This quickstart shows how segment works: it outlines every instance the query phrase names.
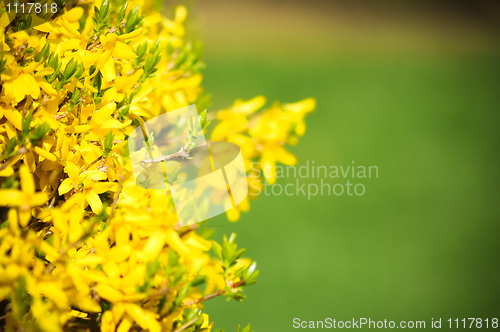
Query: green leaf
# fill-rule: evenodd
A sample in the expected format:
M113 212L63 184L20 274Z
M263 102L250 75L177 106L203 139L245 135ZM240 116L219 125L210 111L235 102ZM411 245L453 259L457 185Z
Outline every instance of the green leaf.
M7 177L5 181L1 184L1 188L6 189L17 189L19 186L19 181L13 176L15 175L10 175L12 176Z
M192 282L191 280L191 286L193 287L197 287L205 283L206 282L206 278L203 276L198 276L194 278Z
M109 131L106 136L104 144L104 157L107 157L111 151L113 146L113 144L114 134L111 132L113 131Z
M143 57L147 50L147 41L144 42L138 46L135 52L138 57L141 58Z
M72 96L71 100L76 106L80 101L80 96L81 94L80 89L75 88L75 89Z
M151 261L146 263L146 281L148 281L149 282L156 274L159 268L160 264L159 260L157 258L156 260L151 262Z
M214 252L217 258L221 261L223 261L222 251L222 247L217 243L218 242L212 241L213 245L212 244L212 249Z
M46 134L50 131L50 125L46 122L45 122L40 125L36 127L30 135L30 140L32 144L32 145L36 145L40 140L44 138Z
M2 160L4 160L8 158L12 155L14 154L14 148L16 147L17 143L17 139L16 137L12 137L8 142L5 150L3 151Z
M256 264L258 263L254 262L248 267L247 271L249 275L253 274L256 270Z
M34 58L35 62L40 62L42 59L43 58L43 54L40 52L38 52L35 56Z
M50 51L50 43L51 42L47 41L44 46L40 52L43 56L44 59L47 59L48 55L49 57Z
M127 17L125 25L125 33L128 33L133 31L139 22L140 22L141 18L139 18L139 7L137 4L132 11L131 10L127 16Z
M77 77L79 79L83 73L85 69L83 63L81 62L79 62L77 68L76 72L75 73L75 77Z
M162 296L160 299L158 307L158 313L161 314L166 303L167 303L167 299L166 296Z
M100 13L103 20L107 20L108 16L110 12L109 11L109 2L110 1L106 0L101 4L100 11Z
M207 128L208 126L209 124L210 126L211 121L206 122L204 125L203 125L201 129L203 130Z
M58 55L53 53L52 52L49 58L48 65L48 66L54 69L56 69L58 66Z
M75 73L77 69L77 62L76 62L73 57L68 63L65 68L63 78L64 76L64 80L67 80L72 77Z
M249 325L251 324L247 325L244 329L240 331L241 327L239 325L238 328L238 332L251 332L251 325Z
M24 145L25 138L28 136L31 122L32 120L32 115L33 117L32 111L30 111L23 117L22 124L22 129L20 143L22 145Z
M230 259L230 263L231 265L236 264L236 261L243 255L246 250L247 249L242 248L240 249L239 249L234 253Z
M207 113L206 109L200 113L198 117L198 120L201 126L203 127L204 123L205 124L207 120Z

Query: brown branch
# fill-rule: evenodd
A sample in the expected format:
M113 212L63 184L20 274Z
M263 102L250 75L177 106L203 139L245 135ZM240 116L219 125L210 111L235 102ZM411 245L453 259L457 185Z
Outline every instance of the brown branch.
M100 45L100 40L97 34L94 34L90 40L90 41L87 45L86 50L92 50L99 45Z
M219 290L217 291L197 299L191 300L186 301L182 306L185 307L189 307L195 304L199 304L200 303L217 297L225 294L227 292L224 290ZM236 288L245 284L247 282L244 280L239 281L239 282L232 284L227 283L233 293L236 293Z
M50 205L49 203L49 208L53 208L54 207L57 196L57 190L54 190L55 193L51 200Z
M188 147L185 145L177 152L169 155L163 156L161 156L157 158L151 159L147 159L145 156L144 159L140 162L147 163L157 163L173 159L180 157L184 159L189 158L190 156L188 151Z
M60 120L68 116L69 114L69 112L65 112L63 113L54 115L54 119L56 120Z
M185 330L191 326L193 324L200 318L196 317L192 319L185 324L180 327L173 332L181 332Z
M103 158L102 154L101 156L97 158L93 161L87 165L82 168L79 173L80 174L81 174L87 170L91 167L97 162Z
M97 321L98 315L97 313L92 313L90 316L90 332L99 332L100 330L99 326Z
M178 235L181 237L182 237L187 234L199 228L200 227L196 224L192 224L188 226L187 225L188 229L183 231L183 232ZM183 228L179 227L177 227L179 228L175 230L178 231ZM175 225L177 226L180 225L179 223Z
M185 307L189 307L193 305L198 304L205 301L215 298L224 294L225 294L225 290L219 290L217 291L212 293L197 299L191 300L186 301L182 306Z

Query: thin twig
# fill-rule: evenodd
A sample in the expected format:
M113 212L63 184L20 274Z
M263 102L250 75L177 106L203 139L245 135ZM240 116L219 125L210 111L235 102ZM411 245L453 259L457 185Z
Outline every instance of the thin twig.
M27 154L25 153L29 152L29 149L24 146L20 147L17 152L7 160L0 166L0 171L8 167L12 160L13 160L19 156L20 155Z
M200 318L196 317L192 319L185 324L183 325L178 329L173 332L181 332L185 330L191 326L193 324Z
M123 165L120 169L120 173L119 180L118 188L115 194L111 208L110 217L112 216L118 202L119 198L123 185L124 180L123 169Z
M182 237L187 234L199 228L200 227L196 224L192 224L187 227L189 227L188 229L183 231L183 232L178 235L181 237ZM177 231L181 229L181 228L175 230L177 230Z
M187 150L188 150L187 146L184 146L177 152L169 155L163 156L153 159L147 159L146 157L140 162L147 163L157 163L173 159L180 157L186 159L184 158L189 158L190 156Z
M193 305L198 304L205 301L215 298L224 294L225 294L225 290L219 290L217 291L212 293L197 299L189 300L182 304L183 307L189 307Z
M217 297L225 294L227 292L223 289L222 289L197 299L189 300L185 302L182 306L185 307L189 307L195 304L199 304L200 303ZM238 282L233 284L229 284L226 282L231 289L231 290L234 294L236 292L236 288L245 284L247 282L244 280L242 280Z
M82 168L79 173L80 174L84 172L94 165L97 162L103 158L102 154L101 156L97 158L93 161Z
M82 106L83 102L85 101L85 97L83 93L84 89L85 88L81 88L80 91L80 98L77 111L77 120L80 121ZM84 87L85 83L85 78L82 78L81 81L81 83Z
M53 208L54 207L57 195L57 191L55 191L55 193L51 200L50 205L49 203L49 208Z
M65 112L63 113L62 113L54 115L54 119L56 120L60 120L68 116L69 114L69 112Z

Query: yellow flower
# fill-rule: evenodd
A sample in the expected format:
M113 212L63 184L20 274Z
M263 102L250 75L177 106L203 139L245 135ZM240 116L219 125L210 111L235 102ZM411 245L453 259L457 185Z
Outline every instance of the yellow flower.
M64 170L68 175L68 178L62 182L58 189L59 195L63 195L67 193L72 189L82 191L86 200L91 207L94 213L100 213L102 209L102 202L98 195L113 189L117 185L111 182L95 182L98 181L107 179L107 174L97 170L85 171L81 173L76 165L69 161L67 161Z
M36 192L35 185L32 174L29 171L27 167L23 165L19 170L21 182L21 190L13 189L0 189L0 206L14 206L19 208L19 213L20 217L19 222L22 227L26 226L31 218L31 208L45 204L48 198L48 194L41 192Z
M188 318L188 307L202 310L204 298L213 298L229 287L231 296L240 293L244 282L241 273L250 278L256 267L245 259L234 260L223 268L226 263L210 256L209 251L224 250L225 261L237 250L232 237L221 246L198 234L193 226L181 227L169 187L158 190L139 188L135 182L127 150L128 136L136 127L166 112L203 101L201 47L185 44L183 23L188 15L185 7L177 6L174 19L163 18L150 2L130 0L125 7L110 6L108 1L86 0L54 20L19 31L20 24L11 24L7 13L0 15L0 86L0 159L0 205L8 216L0 222L0 298L11 305L1 309L8 330L62 331L68 329L87 330L90 322L99 325L101 330L123 332L138 328L150 331L174 331L187 322L192 330L213 330L208 315L196 311L197 318ZM216 114L212 139L232 142L240 146L250 176L260 169L264 175L247 179L251 194L265 180L274 184L276 163L295 164L296 158L285 148L305 132L305 116L316 107L313 99L265 108L266 99L261 95L247 101L236 100L233 105ZM234 221L250 208L249 197L227 212L228 219ZM232 187L237 179L229 176L228 181ZM261 161L257 169L252 169L252 163Z

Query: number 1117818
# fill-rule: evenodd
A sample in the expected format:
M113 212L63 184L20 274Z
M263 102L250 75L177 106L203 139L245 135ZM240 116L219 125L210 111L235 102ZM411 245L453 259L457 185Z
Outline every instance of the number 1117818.
M58 7L56 3L53 3L49 6L46 2L43 6L41 3L24 3L20 4L16 3L12 4L8 3L6 7L8 13L14 13L19 14L17 13L29 14L34 13L38 14L45 13L58 13Z
M459 318L454 319L454 320L450 318L451 319L448 319L450 329L451 328L498 328L499 325L498 318L487 319L477 318L464 318L460 320Z

